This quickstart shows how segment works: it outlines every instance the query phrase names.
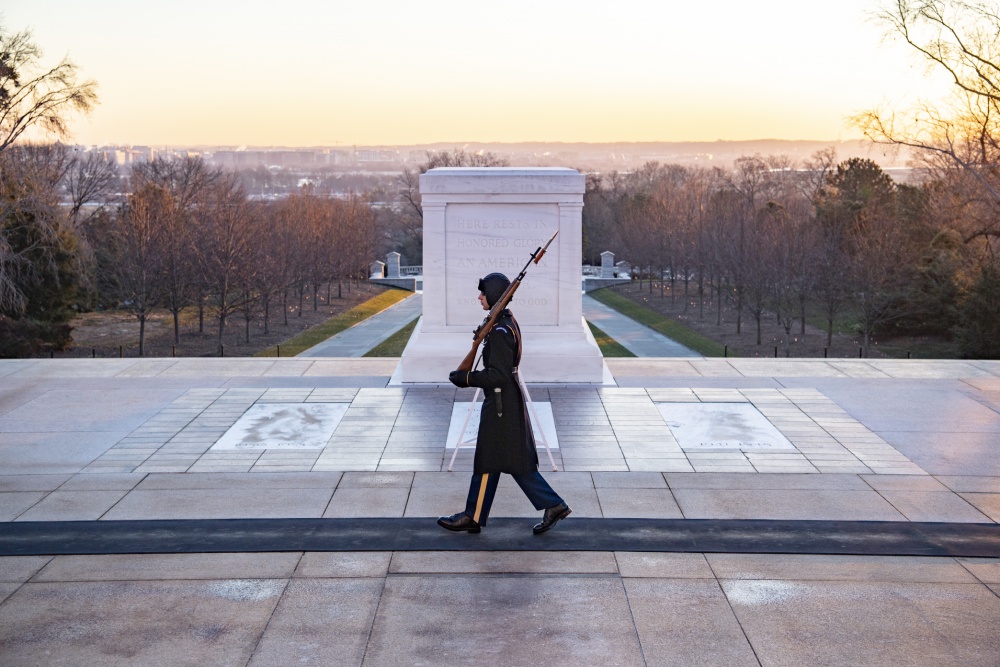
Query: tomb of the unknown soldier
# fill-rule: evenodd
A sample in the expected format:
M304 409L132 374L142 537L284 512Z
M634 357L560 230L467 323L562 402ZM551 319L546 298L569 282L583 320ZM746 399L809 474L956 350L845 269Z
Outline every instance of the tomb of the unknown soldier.
M492 272L501 272L513 279L531 258L531 254L557 231L553 245L525 279L512 304L524 332L523 373L528 382L603 382L603 357L583 319L581 289L581 255L584 176L575 170L554 168L436 168L420 176L423 216L423 315L401 359L399 380L403 382L437 382L455 367L454 352L469 344L471 332L482 316L477 306L477 280Z

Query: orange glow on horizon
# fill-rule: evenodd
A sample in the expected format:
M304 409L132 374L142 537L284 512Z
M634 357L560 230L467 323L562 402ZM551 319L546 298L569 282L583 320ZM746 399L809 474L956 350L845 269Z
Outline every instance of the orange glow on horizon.
M764 0L756 5L724 0L709 6L650 6L636 0L624 0L613 8L601 2L544 3L511 0L504 10L446 0L431 0L418 6L398 0L335 3L305 2L293 13L281 14L271 3L179 0L169 10L115 0L85 3L62 0L8 0L4 18L7 29L31 28L49 63L67 52L87 77L98 81L101 104L90 118L73 120L74 140L84 144L333 146L338 145L407 145L440 142L625 142L790 139L837 140L857 137L846 118L889 99L938 96L948 83L926 78L920 62L900 44L881 44L882 28L869 21L869 0L846 0L836 6L807 5L797 0Z

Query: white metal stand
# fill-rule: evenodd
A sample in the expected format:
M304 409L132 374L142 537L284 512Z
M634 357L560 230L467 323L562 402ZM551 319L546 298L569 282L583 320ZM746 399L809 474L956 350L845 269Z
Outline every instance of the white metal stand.
M526 385L521 377L521 373L517 373L518 381L522 391L529 410L529 422L535 435L536 448L539 443L544 446L553 471L558 471L539 418L532 399ZM454 451L449 463L447 470L453 472L453 467L459 448L464 447L476 447L476 439L464 440L464 436L476 408L481 388L477 388L454 447Z

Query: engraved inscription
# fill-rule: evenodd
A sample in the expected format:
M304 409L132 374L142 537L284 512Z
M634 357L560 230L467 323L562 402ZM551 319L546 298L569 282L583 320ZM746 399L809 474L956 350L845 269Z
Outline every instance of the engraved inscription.
M483 315L477 297L476 286L480 277L492 272L501 272L513 280L529 260L532 252L544 244L558 227L559 211L556 204L449 204L446 210L445 241L448 294L446 305L446 323L450 325L476 325ZM529 276L521 286L512 302L512 308L523 325L558 325L558 236L543 260L529 269Z
M794 446L756 407L748 403L658 403L657 407L683 451L697 451L701 450L724 451L796 450Z

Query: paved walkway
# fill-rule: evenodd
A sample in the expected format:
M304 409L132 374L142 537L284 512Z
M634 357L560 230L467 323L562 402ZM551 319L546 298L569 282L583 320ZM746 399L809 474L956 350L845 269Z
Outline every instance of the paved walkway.
M584 317L638 357L701 357L700 354L661 334L623 315L617 311L597 301L588 295L583 296L583 311Z
M298 357L360 357L387 339L422 314L422 294L418 293L407 298L315 346L300 353Z
M544 537L527 534L538 515L508 477L502 480L491 524L479 535L434 533L433 517L458 511L467 489L471 450L460 451L455 473L447 473L445 443L453 406L470 395L449 385L388 386L395 359L223 359L0 360L0 523L0 543L29 528L36 555L0 557L0 664L259 665L535 664L540 654L554 665L802 665L823 664L996 665L1000 647L1000 555L987 539L978 558L963 550L1000 522L1000 361L643 358L606 360L617 387L532 385L534 400L550 404L558 438L558 473L544 472L575 513ZM343 416L326 445L314 450L212 449L223 434L256 405L340 404ZM662 405L736 405L755 411L793 446L785 451L706 451L683 444ZM962 545L915 552L895 540L901 533L926 540L932 525ZM96 541L112 533L122 540L103 553L59 536L67 527ZM164 544L172 525L196 552L133 553ZM619 546L582 549L571 541L625 529ZM755 553L756 534L779 545L778 553ZM677 547L645 552L653 534ZM882 537L871 538L871 522L890 522ZM245 533L236 519L266 521ZM652 533L627 527L645 518Z

